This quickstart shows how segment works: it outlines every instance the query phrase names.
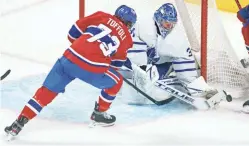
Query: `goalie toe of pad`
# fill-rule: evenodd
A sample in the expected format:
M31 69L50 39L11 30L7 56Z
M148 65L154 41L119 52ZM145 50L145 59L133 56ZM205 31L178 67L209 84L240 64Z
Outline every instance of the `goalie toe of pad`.
M221 101L226 100L227 102L231 102L232 100L232 96L228 94L223 90L219 91L217 89L217 93L208 99L207 101L210 106L210 108L216 108L219 104Z

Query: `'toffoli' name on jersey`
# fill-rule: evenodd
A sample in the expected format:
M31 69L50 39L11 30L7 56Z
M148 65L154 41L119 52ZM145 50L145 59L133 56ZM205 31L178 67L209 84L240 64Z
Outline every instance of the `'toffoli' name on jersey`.
M123 41L126 37L124 30L122 28L119 23L118 23L114 20L110 18L109 19L107 23L108 24L112 27L115 28L118 33L118 34L122 41Z

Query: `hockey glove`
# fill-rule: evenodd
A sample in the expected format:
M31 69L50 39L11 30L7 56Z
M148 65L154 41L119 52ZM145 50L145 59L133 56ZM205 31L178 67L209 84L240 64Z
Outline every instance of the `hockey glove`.
M157 52L156 48L149 48L147 51L148 62L150 65L150 63L154 64L159 61L160 58Z
M123 66L124 66L129 69L132 70L132 66L131 62L129 58L127 58Z

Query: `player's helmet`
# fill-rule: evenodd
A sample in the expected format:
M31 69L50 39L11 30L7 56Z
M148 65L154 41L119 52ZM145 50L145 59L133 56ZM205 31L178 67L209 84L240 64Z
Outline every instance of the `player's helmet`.
M115 12L115 16L119 18L129 29L132 28L134 24L135 24L137 20L137 16L135 10L125 5L121 5L121 6L117 8Z
M158 26L162 37L165 38L171 31L174 27L177 22L177 12L173 4L169 3L165 3L167 4L163 4L159 9L155 11L154 16L154 20Z

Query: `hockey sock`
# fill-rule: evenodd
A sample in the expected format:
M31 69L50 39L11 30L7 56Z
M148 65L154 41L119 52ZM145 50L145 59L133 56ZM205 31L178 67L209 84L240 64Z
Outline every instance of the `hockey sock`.
M114 86L110 88L104 89L101 91L101 95L99 97L99 102L98 100L99 107L98 111L103 112L109 109L110 106L115 98L117 94L120 90L122 86L123 82L123 78L118 72L119 76L119 80L117 80L117 82Z
M36 116L36 115L40 113L44 106L45 106L51 102L57 95L59 93L55 93L51 91L45 87L44 86L40 88L39 88L33 97L33 98L30 99L23 109L21 113L18 118L22 117L20 116L24 116L26 117L30 120Z
M106 93L106 90L102 90L101 92L101 96L100 94L98 103L99 105L99 109L97 109L101 112L103 112L109 109L109 108L116 96L112 96L108 94L108 89Z

